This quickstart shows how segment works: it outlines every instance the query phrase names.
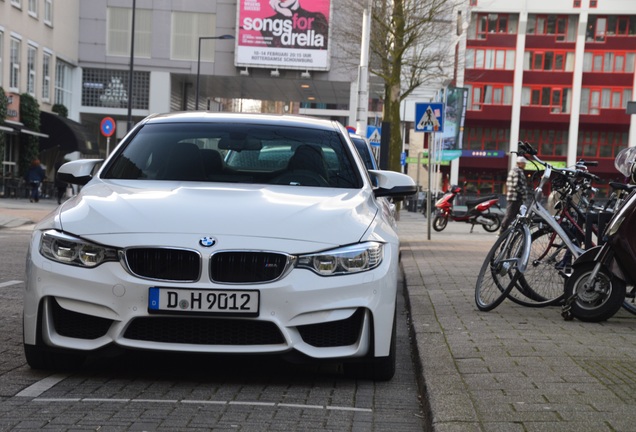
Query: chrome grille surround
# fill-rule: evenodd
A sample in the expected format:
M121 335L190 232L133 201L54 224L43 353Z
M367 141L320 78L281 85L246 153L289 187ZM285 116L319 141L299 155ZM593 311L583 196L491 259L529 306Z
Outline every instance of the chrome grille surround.
M200 252L194 250L182 248L160 247L131 247L119 252L120 261L122 265L131 275L144 279L159 281L191 282L195 282L200 279L202 269Z

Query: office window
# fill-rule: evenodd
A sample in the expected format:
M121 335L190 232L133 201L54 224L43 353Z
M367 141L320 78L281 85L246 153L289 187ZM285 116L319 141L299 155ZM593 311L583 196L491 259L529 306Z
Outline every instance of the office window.
M465 86L467 87L469 92L467 110L471 110L478 111L482 109L483 105L512 105L512 86L508 86L499 84L470 84Z
M467 150L507 150L509 142L510 129L496 128L492 128L472 127L465 130L463 148Z
M37 52L37 48L33 46L29 45L27 53L27 93L35 97L36 79L36 68Z
M616 155L623 149L627 147L629 142L628 133L603 131L594 129L596 130L583 130L579 132L578 140L577 153L577 158L602 158L615 159Z
M585 87L581 89L581 114L592 115L601 115L601 109L617 109L624 110L627 106L627 102L631 100L632 96L632 92L631 88L619 87L602 88L590 87Z
M20 8L22 7L21 0L11 0L11 5L15 6L16 7Z
M537 71L573 71L574 65L574 52L562 51L540 50L529 50L524 53L524 70Z
M109 7L107 14L107 26L108 30L107 39L107 51L108 55L117 56L130 56L131 37L132 9L126 8ZM151 54L152 30L152 10L144 9L136 9L135 14L135 57L150 58Z
M514 70L515 55L515 51L511 49L486 49L470 48L466 50L466 68L500 70Z
M21 53L21 41L15 38L11 38L10 45L10 67L9 86L12 91L20 91L20 75Z
M43 55L42 62L42 100L48 102L50 101L50 97L51 79L50 72L51 60L52 58L51 54L45 52Z
M568 138L569 135L567 130L555 130L542 128L540 129L520 129L519 134L520 141L528 142L532 144L535 149L537 149L539 157L542 158L558 156L565 156L567 152Z
M548 107L551 114L564 114L570 112L571 104L571 88L544 86L531 86L522 88L522 95L521 106L541 107Z
M589 51L584 54L583 71L586 72L621 73L633 73L636 54L632 52L613 52Z
M571 42L575 41L576 36L577 16L559 15L542 15L530 14L528 18L527 35L554 35L556 41L566 41Z
M122 70L113 70L85 68L82 73L82 84L81 105L87 107L101 107L124 108L128 106L128 94L129 72ZM149 105L150 72L135 71L133 74L133 82L132 84L133 92L131 96L133 109L148 109Z
M197 60L199 37L210 36L215 36L209 30L216 28L216 15L212 14L191 13L181 12L173 12L172 17L171 59L184 60ZM210 62L214 61L215 40L201 40L201 60Z
M53 22L53 0L44 0L44 14L43 19L46 24L50 26L52 26Z
M64 105L70 112L72 104L71 105L72 97L71 93L72 87L72 66L69 64L62 61L58 58L56 62L55 92L55 103Z
M38 15L38 0L28 0L28 12L30 16L37 17Z
M632 37L636 36L636 15L620 16L604 16L590 15L588 19L588 26L586 34L586 42L605 42L606 37Z

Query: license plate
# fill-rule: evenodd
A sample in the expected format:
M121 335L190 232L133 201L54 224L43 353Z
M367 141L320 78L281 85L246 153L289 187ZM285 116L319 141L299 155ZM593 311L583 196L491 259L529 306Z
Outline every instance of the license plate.
M150 313L164 312L173 313L189 313L223 315L259 316L259 290L213 290L149 287L148 308Z

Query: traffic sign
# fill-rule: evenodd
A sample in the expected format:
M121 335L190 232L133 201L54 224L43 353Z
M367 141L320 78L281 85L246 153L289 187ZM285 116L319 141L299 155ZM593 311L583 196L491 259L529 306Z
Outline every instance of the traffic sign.
M444 118L444 103L415 103L415 132L443 132Z
M110 117L107 117L103 118L100 125L100 129L103 136L107 137L111 137L114 133L116 129L116 125L114 119Z
M367 137L371 145L376 146L380 146L381 140L381 127L371 126L367 126Z

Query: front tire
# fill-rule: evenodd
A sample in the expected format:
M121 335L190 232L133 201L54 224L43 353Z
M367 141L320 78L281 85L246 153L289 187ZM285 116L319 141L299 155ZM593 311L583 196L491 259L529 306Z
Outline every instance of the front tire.
M521 226L517 226L508 229L498 237L485 258L476 281L475 292L475 301L477 308L481 311L488 311L492 310L502 303L522 275L517 269L518 263L522 257L526 241L525 233Z
M626 291L626 286L624 282L616 277L602 265L592 286L587 285L588 280L596 265L593 261L576 267L565 283L565 298L568 299L576 292L577 297L571 305L571 312L573 316L581 321L588 322L598 322L607 320L615 314L621 307L625 299Z
M434 220L433 223L433 229L438 232L439 232L443 231L446 227L448 222L448 218L443 215L436 215Z
M388 381L392 379L396 370L396 313L394 316L393 325L391 336L389 355L385 357L374 357L364 361L359 362L343 363L344 372L347 377L361 379L369 379L375 381Z
M86 356L80 353L55 351L39 345L30 345L24 344L24 351L27 363L32 369L56 371L70 371L79 368L85 361Z

